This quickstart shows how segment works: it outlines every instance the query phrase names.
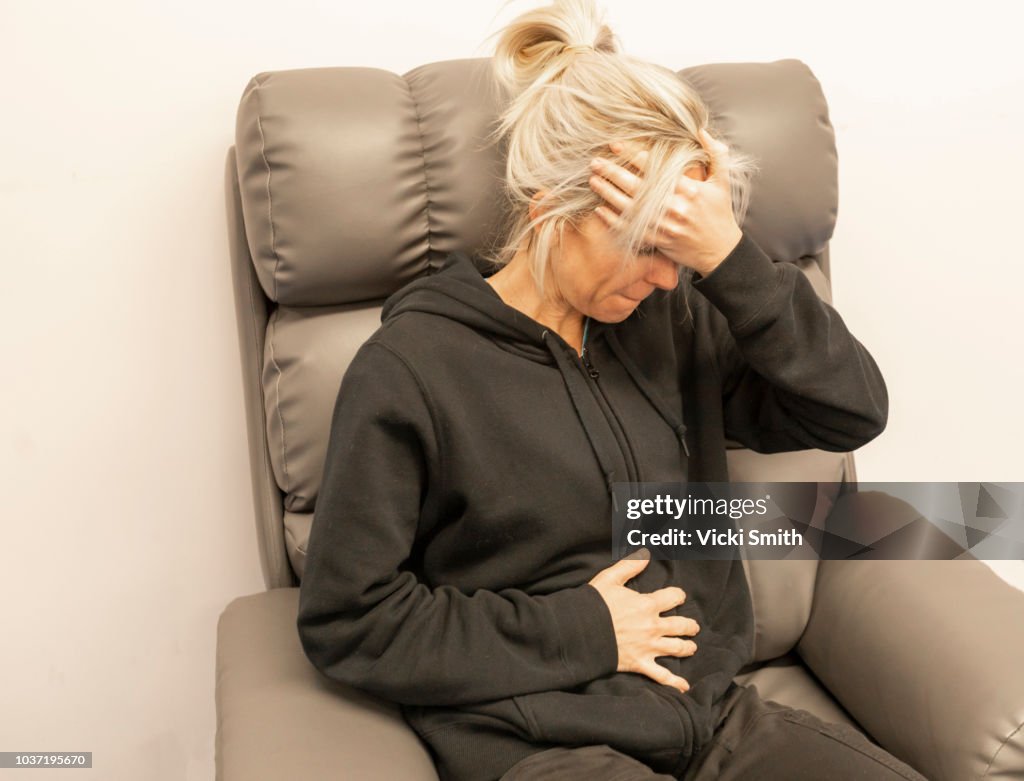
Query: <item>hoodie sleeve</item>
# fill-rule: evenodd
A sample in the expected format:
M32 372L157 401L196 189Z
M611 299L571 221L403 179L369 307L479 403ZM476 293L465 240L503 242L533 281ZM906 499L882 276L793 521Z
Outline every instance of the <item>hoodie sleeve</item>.
M420 506L431 481L437 479L441 459L426 396L402 356L373 339L359 349L342 381L334 408L320 491L317 498L300 592L297 627L303 649L314 666L329 677L397 703L415 705L459 705L504 698L530 692L571 687L615 671L619 659L610 612L598 591L590 583L537 596L512 588L495 591L479 589L468 595L452 585L427 586L407 567L419 524Z
M717 328L716 353L723 385L723 406L726 435L761 453L769 453L814 448L839 452L855 450L880 434L887 424L888 394L881 372L866 348L851 334L836 310L819 297L807 278L795 264L774 262L745 232L737 245L707 277L694 273L693 287L706 297L725 318L728 327Z

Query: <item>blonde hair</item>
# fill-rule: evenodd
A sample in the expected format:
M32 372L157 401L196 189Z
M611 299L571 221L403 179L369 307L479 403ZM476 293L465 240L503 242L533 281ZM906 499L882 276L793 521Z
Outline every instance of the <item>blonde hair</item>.
M591 0L555 0L551 4L522 13L489 38L498 37L491 63L494 80L508 102L489 137L493 142L507 140L505 188L511 207L497 245L480 255L498 267L506 265L526 241L532 274L542 295L548 265L567 224L576 227L605 200L590 188L590 159L599 155L628 168L626 157L611 152L608 142L617 140L648 149L649 155L633 207L622 215L623 230L610 232L623 253L623 264L635 259L646 244L645 235L664 218L680 175L694 164L710 165L711 157L698 139L698 129L708 129L709 111L700 96L672 70L623 54L618 40ZM729 177L734 215L741 226L748 206L750 177L757 168L752 157L734 152L716 174ZM535 220L530 217L531 196L546 189Z

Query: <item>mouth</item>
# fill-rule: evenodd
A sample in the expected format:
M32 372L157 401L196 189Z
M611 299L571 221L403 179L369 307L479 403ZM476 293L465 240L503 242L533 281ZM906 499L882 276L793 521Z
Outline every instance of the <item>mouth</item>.
M648 297L652 291L647 292L644 296L640 298L635 298L631 296L628 296L624 294L619 294L624 298L628 300L633 303L638 304Z

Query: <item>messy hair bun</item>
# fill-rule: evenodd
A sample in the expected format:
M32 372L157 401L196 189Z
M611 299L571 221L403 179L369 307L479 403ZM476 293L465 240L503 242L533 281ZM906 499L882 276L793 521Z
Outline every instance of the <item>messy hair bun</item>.
M613 234L626 262L638 256L649 231L664 218L679 178L693 165L710 166L711 157L698 138L702 128L719 137L709 126L709 111L700 96L672 70L628 56L592 0L555 0L549 5L524 12L490 37L497 38L492 59L492 75L507 102L490 137L495 141L507 140L505 187L511 206L503 244L482 256L503 267L525 244L530 252L533 276L541 293L556 240L567 225L577 225L604 202L589 186L591 157L601 156L628 167L627 159L610 151L609 142L616 140L647 149L649 157L632 209L622 215L624 227ZM749 198L749 180L756 167L751 157L731 150L727 164L716 175L729 176L735 217L742 226ZM530 218L531 197L544 190L536 218Z
M522 14L501 30L493 57L493 72L496 79L509 95L518 95L529 87L556 76L560 69L569 66L576 55L591 52L618 53L620 48L617 40L592 2L576 0L562 0L549 6L533 9Z

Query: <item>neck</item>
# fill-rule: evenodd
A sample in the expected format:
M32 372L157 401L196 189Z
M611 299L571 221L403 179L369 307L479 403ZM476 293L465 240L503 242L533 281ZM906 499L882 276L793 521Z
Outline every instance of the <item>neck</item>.
M530 270L528 255L521 249L506 266L486 279L505 303L559 334L578 353L582 352L583 333L585 316L558 295L549 267L545 285L545 291L552 291L554 295L541 296Z

